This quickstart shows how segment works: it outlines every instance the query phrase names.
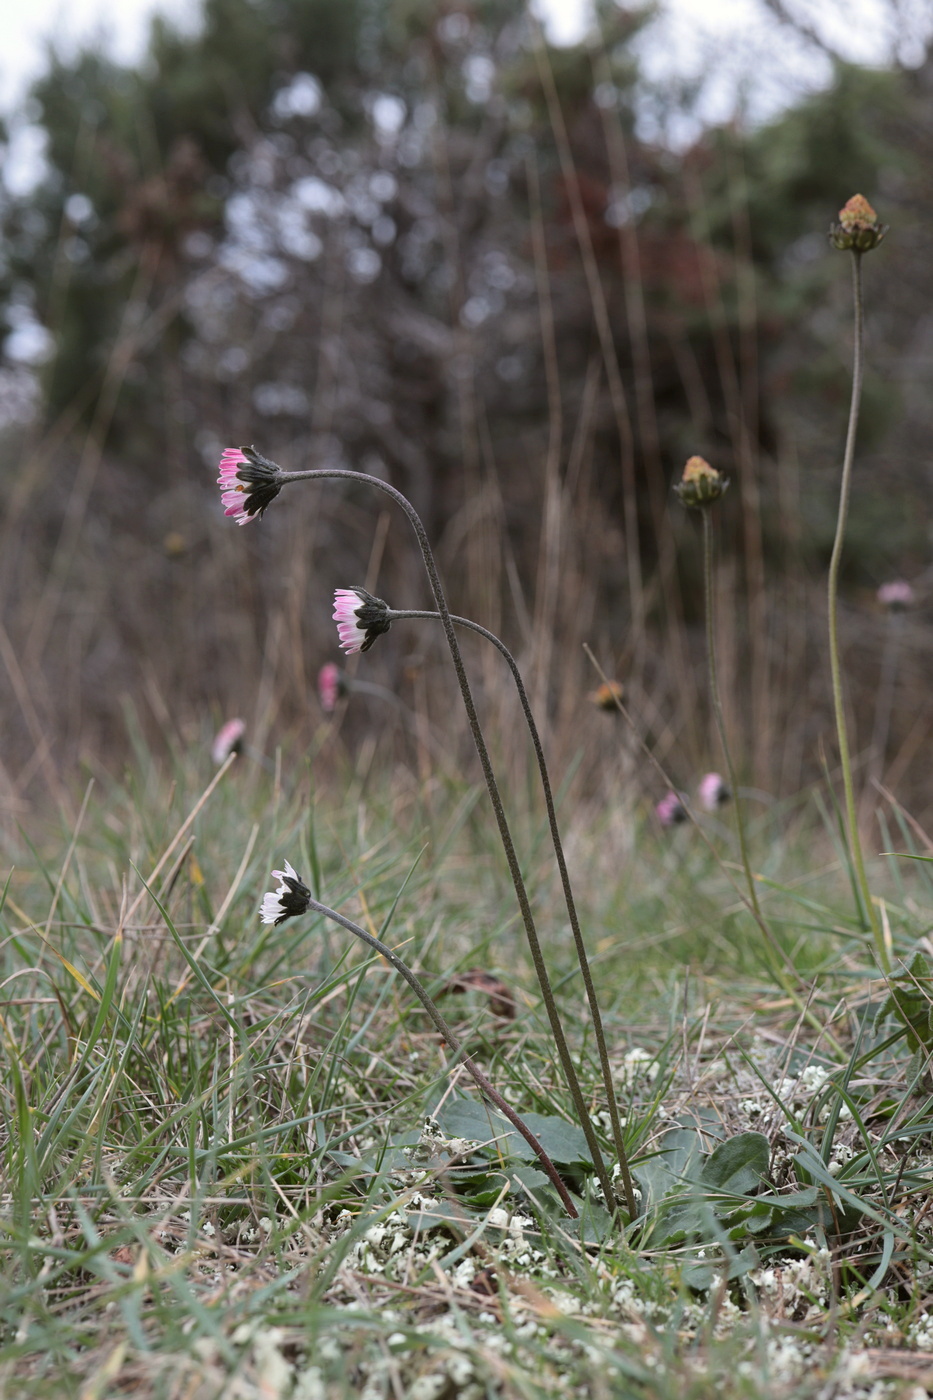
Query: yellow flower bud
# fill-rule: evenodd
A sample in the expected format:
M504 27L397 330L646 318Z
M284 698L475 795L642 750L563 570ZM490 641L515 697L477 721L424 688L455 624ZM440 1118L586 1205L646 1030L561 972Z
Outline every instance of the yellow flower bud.
M835 248L842 250L852 250L860 253L869 251L878 246L887 232L887 226L881 224L873 208L862 195L858 194L850 198L839 212L839 221L830 227L830 238Z
M693 456L686 463L681 482L673 488L682 504L689 508L703 508L710 505L721 497L729 485L729 481L700 456Z

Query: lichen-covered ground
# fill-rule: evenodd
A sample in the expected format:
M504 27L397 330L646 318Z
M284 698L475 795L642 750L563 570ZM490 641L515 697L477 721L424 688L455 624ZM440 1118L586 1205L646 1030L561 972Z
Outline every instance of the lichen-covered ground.
M463 824L461 801L422 859L418 810L307 808L264 779L219 785L199 809L195 776L170 788L153 771L132 793L116 788L90 799L78 832L43 831L32 850L8 834L2 917L3 1159L0 1395L183 1400L371 1400L562 1396L896 1398L933 1392L933 1231L929 1217L933 1146L926 932L933 900L924 865L874 869L897 971L883 980L831 862L802 882L800 846L758 851L772 944L764 948L707 845L684 832L668 843L635 828L623 867L583 881L617 1094L639 1197L636 1220L606 1208L569 1101L496 862L481 830ZM417 967L500 1092L533 1125L575 1199L580 1218L570 1219L524 1141L479 1094L390 968L315 915L265 928L255 915L270 872L288 858L331 903L368 925ZM545 942L575 1055L605 1152L612 1135L566 932L556 917ZM600 832L573 831L574 863L606 852ZM536 902L553 909L545 865L532 876Z

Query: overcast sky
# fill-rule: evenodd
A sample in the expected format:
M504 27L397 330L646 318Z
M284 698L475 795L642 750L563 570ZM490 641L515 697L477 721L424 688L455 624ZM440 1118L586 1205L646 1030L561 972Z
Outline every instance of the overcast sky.
M705 78L704 115L717 119L731 116L739 99L753 118L768 114L803 88L825 81L829 65L772 19L760 0L662 0L663 15L642 41L642 62L649 76L663 81L668 75ZM0 5L0 110L11 110L42 65L44 42L52 35L60 45L98 33L107 33L115 56L130 62L140 55L150 14L157 8L183 23L193 23L198 11L196 0L77 0L8 0ZM900 58L918 63L922 50L914 35L928 37L933 26L932 0L889 0L785 0L792 12L807 19L850 60L879 62L891 52L893 16L899 13ZM571 42L582 36L591 0L532 0L555 42Z

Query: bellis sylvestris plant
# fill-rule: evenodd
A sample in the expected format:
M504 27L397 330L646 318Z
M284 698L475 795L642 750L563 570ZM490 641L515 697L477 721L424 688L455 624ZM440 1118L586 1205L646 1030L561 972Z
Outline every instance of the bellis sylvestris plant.
M543 752L517 666L507 649L492 633L467 619L451 617L425 527L409 501L389 483L369 475L334 467L287 473L249 448L227 449L222 456L220 481L225 507L240 523L261 513L285 485L303 480L340 480L367 484L389 496L404 512L415 533L438 611L396 611L361 587L335 590L334 615L342 648L349 654L367 652L378 636L388 632L393 621L428 617L442 623L508 866L557 1053L605 1200L611 1206L618 1200L601 1151L592 1118L566 1038L546 966L522 871L477 713L455 631L455 624L477 631L498 648L510 666L534 744L548 808L549 823L565 895L575 947L591 1009L625 1203L631 1219L638 1210L630 1174L600 1014L563 855ZM281 888L264 900L264 908L278 921L283 893ZM350 928L346 920L321 906L321 911Z
M688 459L683 472L681 482L673 488L684 506L693 509L701 509L720 499L728 487L730 481L703 458L696 455Z
M847 201L830 233L832 245L851 254L854 319L854 354L849 416L843 458L836 529L827 580L829 655L838 744L845 799L849 849L854 875L860 914L865 928L871 931L880 965L886 973L890 971L890 955L882 926L870 891L860 836L848 732L838 634L838 590L851 490L854 458L863 382L863 331L862 256L881 242L887 230L878 220L874 210L860 193Z
M621 684L615 680L602 683L595 691L590 693L589 699L592 704L602 710L619 713L619 704L622 700L624 692Z
M698 797L700 805L705 811L713 812L728 801L731 795L730 790L719 773L711 772L704 775L698 786Z
M378 637L390 631L389 610L387 604L361 587L335 590L333 619L337 624L340 645L347 654L364 653L370 649Z
M276 891L266 893L263 898L260 910L262 923L277 926L287 919L304 913L308 910L311 898L311 892L298 875L290 863L286 860L284 871L272 871L273 877L281 881Z
M538 1156L541 1166L555 1188L569 1215L577 1218L578 1212L559 1173L539 1140L526 1123L498 1092L465 1049L446 1021L420 980L392 948L345 916L314 899L310 891L287 860L284 871L274 871L273 876L281 881L278 889L265 895L262 902L261 915L263 923L277 925L288 919L310 911L327 916L382 956L406 981L421 1002L442 1038L478 1086L485 1098L491 1101L526 1140Z
M661 826L665 828L669 828L682 823L686 821L688 816L685 806L679 794L671 789L656 805L655 813Z
M674 489L680 501L687 509L700 511L702 522L704 574L704 605L707 647L707 663L710 698L732 791L737 789L736 776L729 745L718 682L716 654L715 617L713 593L713 559L714 551L712 505L721 499L730 482L701 456L692 456L686 463L680 483ZM748 853L741 805L737 800L735 810L736 826L748 894L748 906L764 933L765 929Z
M214 763L220 767L231 753L242 754L246 729L246 723L241 718L233 718L225 723L218 732L214 740L211 752Z
M910 583L902 579L889 581L879 586L876 596L880 605L891 612L898 612L907 610L914 606L916 599L916 595Z
M252 447L225 448L219 466L218 484L221 488L225 514L234 517L239 525L243 525L261 516L280 491L283 473L277 465L257 454Z
M318 673L317 681L318 695L321 707L325 714L332 714L336 708L338 701L345 692L345 685L342 674L336 664L332 662L328 662L321 667Z
M888 230L886 226L881 224L872 206L860 193L850 198L839 212L838 221L830 227L830 239L837 250L864 253L872 250L880 244Z

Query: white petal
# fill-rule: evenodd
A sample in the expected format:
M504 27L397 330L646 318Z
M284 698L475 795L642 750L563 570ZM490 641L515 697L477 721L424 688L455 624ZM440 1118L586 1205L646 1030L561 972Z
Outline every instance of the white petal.
M285 912L284 907L275 893L267 892L263 898L260 911L261 915L261 921L266 924L274 924L279 917Z

